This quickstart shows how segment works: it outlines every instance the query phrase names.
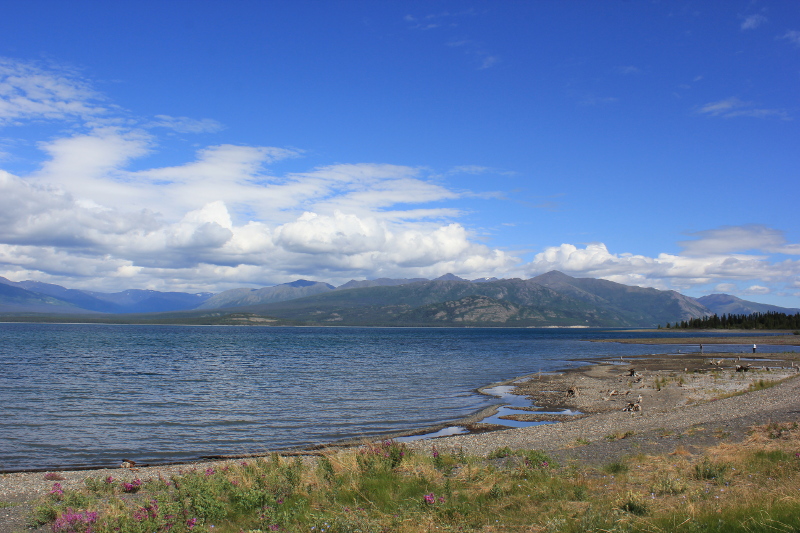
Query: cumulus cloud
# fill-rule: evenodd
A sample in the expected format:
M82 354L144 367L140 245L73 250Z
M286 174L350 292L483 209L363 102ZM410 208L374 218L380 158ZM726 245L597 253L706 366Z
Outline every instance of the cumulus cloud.
M724 227L693 234L696 240L683 242L683 254L660 254L654 257L624 253L611 253L604 243L590 243L581 248L572 244L548 247L523 267L527 274L536 275L552 270L559 270L572 275L603 278L621 283L665 289L672 288L684 290L714 284L717 292L736 292L737 283L757 281L789 286L800 276L800 260L772 261L770 254L796 250L796 245L786 243L783 232L761 226L742 226L738 227ZM750 293L755 294L761 285L753 285ZM756 255L748 252L763 252Z
M202 149L197 161L182 166L127 173L121 168L138 153L144 153L147 146L110 131L107 136L91 135L61 139L42 146L53 157L40 172L26 179L3 172L0 176L0 240L7 245L4 273L57 282L60 276L90 277L99 273L91 261L106 263L105 276L111 280L123 278L153 288L156 278L188 276L180 282L219 291L236 279L248 283L278 282L303 274L318 277L327 273L332 281L376 275L437 276L447 272L490 273L513 266L517 258L474 242L465 227L447 220L458 212L445 208L417 208L418 204L458 198L459 194L426 179L420 169L391 165L335 165L275 178L263 172L264 163L295 154L277 149L225 146ZM160 211L137 209L141 199L166 208ZM316 209L292 215L303 204ZM70 146L85 157L72 158ZM161 204L155 199L159 194L165 197ZM6 258L15 253L15 262Z
M772 291L767 287L757 285L753 285L742 291L746 294L761 295L768 294Z
M122 119L125 112L108 103L74 72L0 60L0 127L35 120L64 121L70 132L38 144L44 158L40 168L24 176L0 170L0 275L14 279L35 279L64 285L110 291L133 287L163 290L221 290L243 285L267 285L307 277L338 283L354 278L393 277L435 277L450 272L470 277L535 275L555 268L579 276L601 277L619 282L663 288L680 288L712 283L756 287L796 284L800 273L800 245L787 242L784 232L760 225L723 227L690 234L680 254L661 254L655 257L610 251L604 243L564 244L544 249L525 265L516 254L481 244L472 231L459 220L464 213L453 204L458 199L491 197L449 187L446 178L456 174L484 174L498 172L487 167L463 165L438 174L426 168L376 163L346 163L318 166L305 171L276 174L271 167L276 162L304 156L301 150L278 147L223 144L201 147L185 163L168 166L147 166L148 157L159 151L159 127L183 133L214 132L221 126L213 120L161 115L145 120ZM702 113L716 116L755 108L736 99L709 104ZM790 257L777 263L771 260L776 254Z

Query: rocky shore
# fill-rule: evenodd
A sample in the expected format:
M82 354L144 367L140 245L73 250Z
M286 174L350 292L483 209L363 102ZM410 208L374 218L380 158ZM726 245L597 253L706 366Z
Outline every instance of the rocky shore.
M516 383L516 393L528 396L540 407L527 410L512 418L525 421L562 422L477 434L459 435L435 440L439 450L463 450L466 454L485 455L500 447L515 449L540 449L564 460L606 463L628 454L672 452L678 445L691 452L726 439L742 439L750 427L771 422L800 421L800 385L797 353L786 352L761 358L741 359L739 354L714 354L713 358L693 354L640 358L621 361L598 361L591 365L556 374L531 375ZM570 409L583 413L572 417L538 414L557 409ZM411 443L414 448L431 447L430 440Z

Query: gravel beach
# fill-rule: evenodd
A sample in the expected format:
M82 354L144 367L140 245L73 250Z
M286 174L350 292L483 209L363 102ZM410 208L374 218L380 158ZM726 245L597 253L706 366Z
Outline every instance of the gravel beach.
M484 456L501 447L516 449L541 449L562 462L576 461L601 465L629 455L669 453L679 448L685 453L697 454L722 441L738 441L744 439L750 427L771 422L800 421L800 383L796 359L800 353L769 354L769 359L738 360L738 354L715 354L714 359L694 355L676 356L655 356L623 361L599 361L561 373L533 375L510 382L516 386L515 393L531 397L536 406L512 416L517 420L549 422L538 426L481 432L407 443L412 450L429 451L434 444L441 451L457 451ZM0 474L0 533L12 533L26 530L25 520L35 501L50 490L56 481L66 488L81 487L86 477L126 480L168 477L193 469L203 469L214 462L134 468ZM541 414L554 408L576 410L582 414L570 417ZM493 429L477 423L469 426L477 431ZM313 453L335 452L336 448Z

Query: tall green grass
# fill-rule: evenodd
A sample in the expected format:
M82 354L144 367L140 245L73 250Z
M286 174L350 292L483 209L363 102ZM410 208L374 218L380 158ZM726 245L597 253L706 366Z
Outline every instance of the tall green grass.
M650 457L638 456L596 467L569 464L558 465L542 451L500 449L486 458L436 451L414 453L395 442L375 443L314 458L271 457L224 463L185 472L170 479L104 480L89 478L81 490L54 489L36 505L30 525L48 525L56 533L228 533L276 531L326 533L448 531L650 532L685 531L800 531L800 440L795 429L787 426L780 439L769 438L770 429L763 429L765 446L736 448L726 444L725 453L701 457L678 455Z

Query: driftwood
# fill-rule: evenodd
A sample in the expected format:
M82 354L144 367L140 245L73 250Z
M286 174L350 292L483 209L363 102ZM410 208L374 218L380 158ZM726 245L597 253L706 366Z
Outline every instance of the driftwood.
M634 412L641 411L641 405L637 402L638 403L629 402L626 407L622 409L623 411L628 412Z
M749 364L745 365L736 365L735 371L738 372L747 372L750 368L751 365Z

